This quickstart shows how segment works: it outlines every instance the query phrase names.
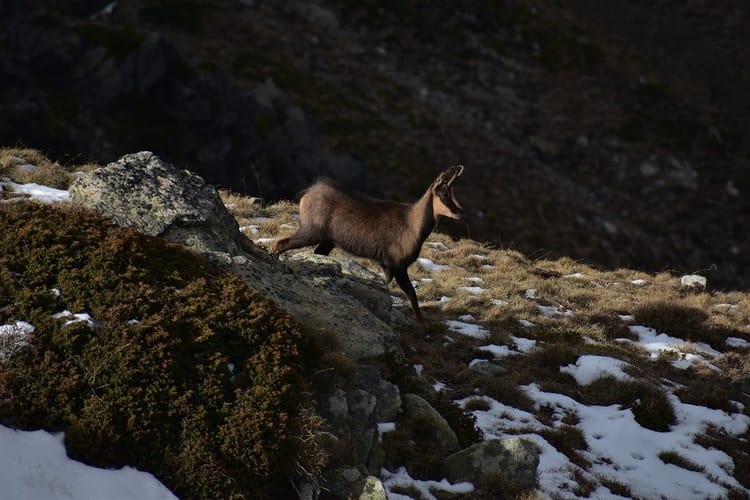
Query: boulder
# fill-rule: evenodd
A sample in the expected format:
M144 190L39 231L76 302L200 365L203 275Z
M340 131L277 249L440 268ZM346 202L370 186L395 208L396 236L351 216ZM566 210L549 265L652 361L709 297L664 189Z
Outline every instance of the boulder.
M403 402L405 415L420 422L423 425L430 427L437 440L440 449L445 453L452 453L460 449L458 438L453 430L442 415L420 396L413 394L405 394Z
M471 446L447 457L445 461L445 470L450 482L458 482L467 481L476 484L486 484L491 482L499 475L503 475L509 481L525 489L531 489L535 487L537 481L536 477L540 451L535 442L526 438L513 437L511 438L486 440Z
M337 498L349 500L387 500L386 491L381 481L377 478L358 468L349 466L343 466L332 470L326 476L326 480L325 487L331 495Z
M72 204L98 211L118 224L179 243L205 256L242 280L303 323L306 331L324 331L336 335L331 347L357 367L353 376L334 375L327 386L317 394L317 412L328 423L328 431L336 437L335 463L354 464L369 472L358 477L344 498L384 498L383 484L367 474L380 471L383 461L383 451L378 439L377 423L380 418L393 418L400 410L399 388L381 379L380 372L366 361L389 352L401 357L397 334L389 325L391 298L381 278L350 259L315 256L311 255L283 261L272 259L240 233L237 222L226 210L215 189L190 172L176 169L148 151L126 156L115 162L84 175L70 188ZM304 496L315 497L315 484L303 484Z
M706 289L707 284L707 280L705 277L698 275L692 274L690 275L683 275L680 279L680 284L681 288L694 290L698 291L702 291Z
M214 187L208 184L199 176L185 170L179 170L146 150L138 153L126 155L118 160L77 179L70 187L70 202L75 205L94 210L110 218L119 225L133 228L142 233L180 243L199 253L214 252L225 252L235 255L240 253L240 239L245 237L240 233L236 220L229 214Z

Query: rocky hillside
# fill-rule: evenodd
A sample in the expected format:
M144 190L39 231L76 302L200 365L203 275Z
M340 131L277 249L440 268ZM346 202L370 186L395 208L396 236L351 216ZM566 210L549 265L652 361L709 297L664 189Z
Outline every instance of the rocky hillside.
M0 143L36 146L62 162L111 161L128 152L149 148L170 162L196 170L211 183L269 200L288 199L318 175L327 173L361 189L404 200L419 195L424 180L450 163L467 166L463 195L468 215L465 224L445 225L446 232L536 256L565 256L614 269L622 264L646 271L703 272L718 289L738 289L748 284L747 212L748 114L748 8L744 2L617 2L604 7L596 2L481 2L457 8L454 2L346 2L335 0L272 2L225 0L208 3L191 0L124 1L72 0L62 2L6 0L0 2Z
M173 168L149 151L127 155L110 164L73 173L32 150L6 149L0 152L2 231L0 259L0 424L17 428L63 430L69 455L100 467L131 465L152 473L181 498L216 496L331 498L512 498L582 498L618 495L625 498L750 497L750 471L746 443L750 435L750 297L746 293L709 291L702 277L628 270L602 271L568 259L529 259L520 253L434 232L410 272L428 322L418 324L398 287L386 288L373 264L336 253L324 258L303 249L276 260L262 249L297 227L296 204L263 205L256 199L216 190L195 174Z

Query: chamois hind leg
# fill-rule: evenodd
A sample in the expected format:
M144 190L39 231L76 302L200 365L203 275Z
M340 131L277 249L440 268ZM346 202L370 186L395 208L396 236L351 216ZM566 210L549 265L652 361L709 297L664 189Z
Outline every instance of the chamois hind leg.
M328 241L323 241L315 249L313 253L321 255L329 255L335 246L334 242Z
M406 270L402 269L393 271L393 274L399 286L406 294L410 301L416 317L417 321L425 321L420 310L417 298L416 293L411 283Z
M309 236L308 232L299 230L290 237L283 238L276 241L271 252L274 255L278 255L289 250L313 245L319 242L319 241Z

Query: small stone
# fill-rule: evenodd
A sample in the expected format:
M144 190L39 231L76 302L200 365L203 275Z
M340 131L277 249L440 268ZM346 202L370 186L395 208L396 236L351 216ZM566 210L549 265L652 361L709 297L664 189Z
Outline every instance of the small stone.
M379 396L378 399L378 422L386 422L394 420L401 410L401 401L399 387L385 380L381 379L379 382L377 390Z
M697 290L705 290L707 285L707 279L702 276L694 274L682 276L680 280L680 284L682 288L687 288Z
M537 445L532 440L525 438L512 437L503 439L492 439L478 443L449 456L445 459L445 469L449 480L453 482L468 481L476 484L489 483L500 474L504 475L509 481L526 489L533 489L536 485L536 477L540 451Z
M487 360L480 360L470 366L470 370L479 374L489 376L494 376L506 374L509 370L491 361Z

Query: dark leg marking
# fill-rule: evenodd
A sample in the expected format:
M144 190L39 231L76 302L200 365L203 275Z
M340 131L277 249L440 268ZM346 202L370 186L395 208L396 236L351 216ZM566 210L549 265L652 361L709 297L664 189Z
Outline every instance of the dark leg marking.
M332 242L328 241L323 241L325 242L321 242L315 249L314 252L315 254L324 255L329 255L335 245Z
M417 321L423 321L424 319L420 311L416 293L411 283L406 270L394 270L394 276L399 286L406 294L410 301L416 317Z

